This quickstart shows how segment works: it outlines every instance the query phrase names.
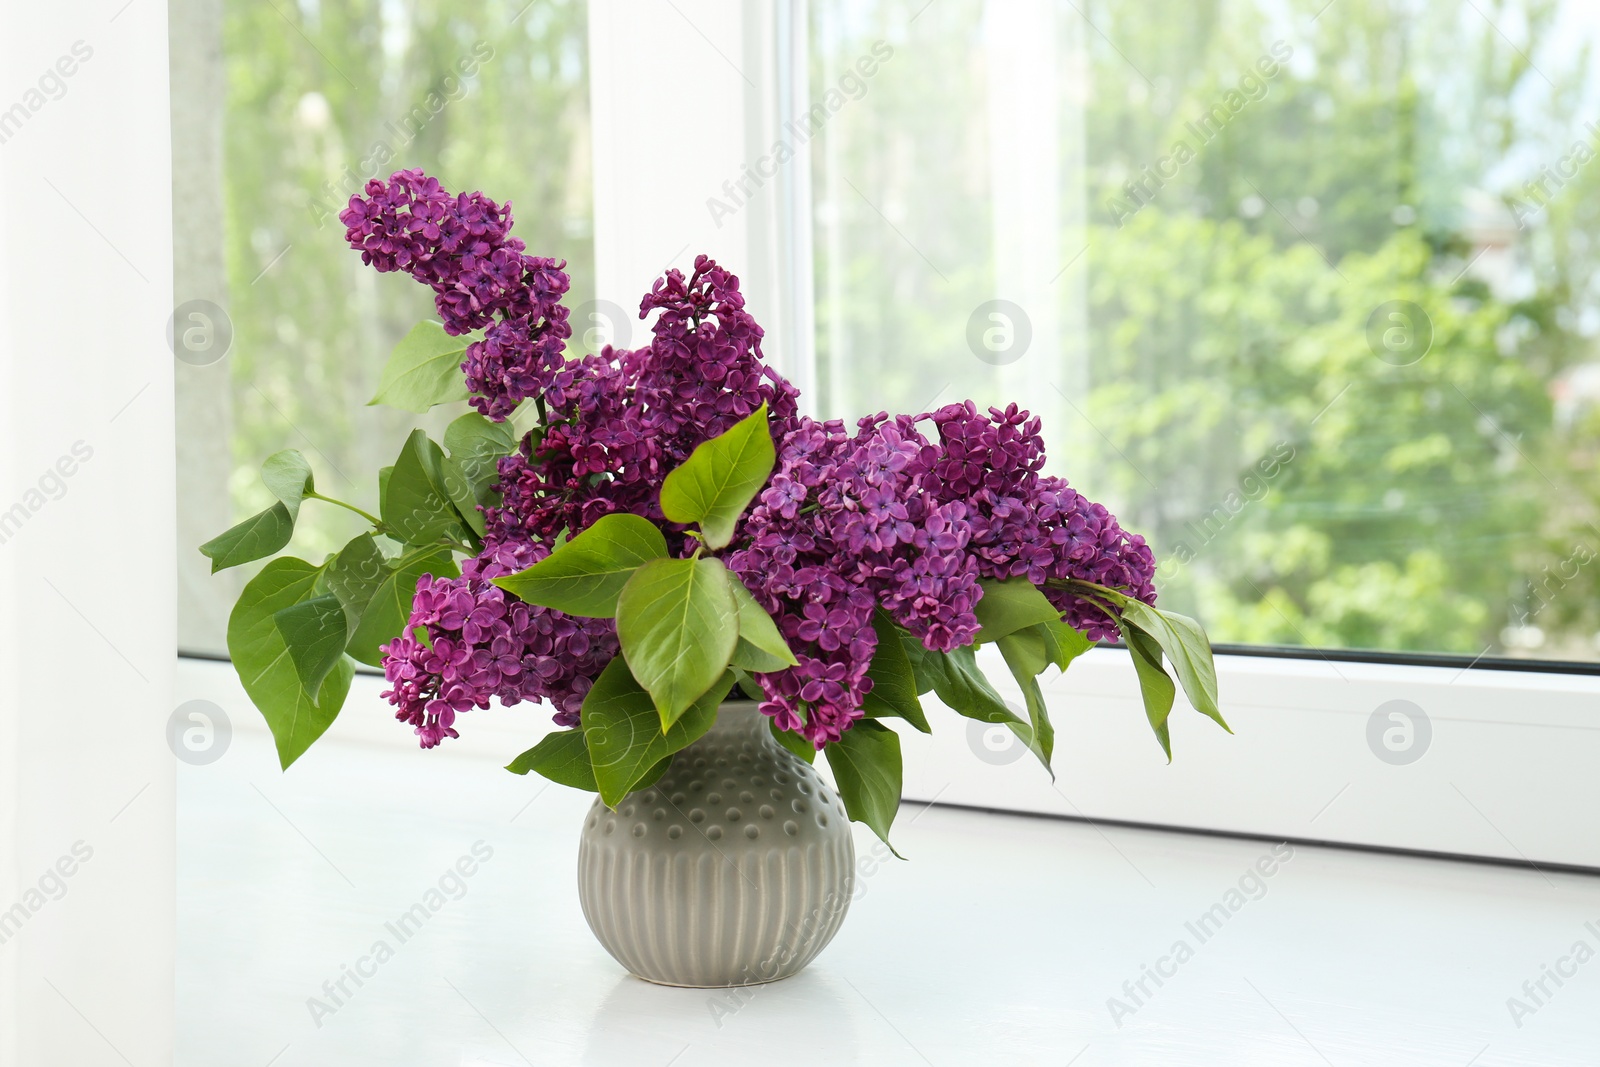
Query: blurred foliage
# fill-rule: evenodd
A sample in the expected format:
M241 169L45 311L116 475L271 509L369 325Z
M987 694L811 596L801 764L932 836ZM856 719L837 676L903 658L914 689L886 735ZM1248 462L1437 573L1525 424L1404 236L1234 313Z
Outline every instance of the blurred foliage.
M1600 170L1574 149L1597 140L1573 115L1597 114L1580 0L1196 0L1060 0L1049 28L1061 58L1054 114L1062 159L1060 262L1088 245L1060 286L1059 332L1059 389L1094 432L1046 426L1056 468L1151 539L1161 561L1164 604L1199 615L1219 641L1600 658L1600 369L1592 346L1600 319ZM369 474L391 459L415 419L366 406L389 348L432 307L427 290L374 276L343 245L335 213L366 178L408 165L512 200L529 248L569 259L580 304L592 271L586 20L580 0L448 5L437 0L303 0L299 5L227 3L226 237L233 342L235 505L241 517L266 503L255 463L284 446L304 449L334 495L370 504ZM994 56L983 0L814 0L811 19L813 95L884 39L894 54L813 140L820 412L914 411L955 399L1041 401L971 355L965 335L972 306L996 294L993 176L986 101ZM1368 318L1391 300L1422 306L1433 324L1431 350L1408 367L1380 361L1368 343ZM307 516L306 554L315 558L350 534L337 511ZM1189 125L1228 100L1243 102L1207 140ZM1162 167L1135 204L1126 185ZM436 432L457 411L442 409L424 423ZM1161 165L1185 139L1193 158Z
M514 205L517 233L535 253L566 258L575 281L573 305L590 298L593 270L586 7L581 0L494 0L466 5L429 0L304 0L300 4L227 1L224 32L227 92L224 127L227 285L235 335L231 362L235 419L231 494L239 518L270 502L255 473L262 458L285 447L299 448L310 458L323 491L370 508L376 500L376 470L393 461L416 417L368 406L390 349L419 320L433 315L431 294L425 287L375 274L346 246L337 213L367 180L403 168L423 168L451 189L482 189ZM295 545L307 558L320 559L357 531L361 521L335 508L308 508ZM436 435L465 405L438 408L421 423Z
M1069 398L1098 432L1056 466L1154 544L1165 604L1200 616L1216 641L1600 659L1599 483L1600 367L1595 361L1600 166L1557 164L1598 137L1571 116L1594 113L1586 43L1595 28L1575 0L1512 0L1463 6L1451 0L1199 0L1103 0L1055 4L1053 31L1063 70L1058 137L1065 156L1063 202L1083 195L1081 229L1061 235L1063 251L1084 245L1088 393ZM879 35L898 50L863 104L828 127L817 149L819 299L818 351L856 403L912 411L938 381L954 378L982 402L996 391L963 343L964 315L996 285L988 171L981 162L986 63L1005 53L985 41L987 11L977 2L847 4L829 0L814 17L818 71L839 69ZM1432 322L1432 348L1409 366L1375 356L1367 322L1390 301L1418 304ZM897 205L887 228L860 200ZM1221 120L1204 136L1194 125L1215 108ZM1038 390L1076 378L1068 366ZM1052 450L1068 438L1046 426Z

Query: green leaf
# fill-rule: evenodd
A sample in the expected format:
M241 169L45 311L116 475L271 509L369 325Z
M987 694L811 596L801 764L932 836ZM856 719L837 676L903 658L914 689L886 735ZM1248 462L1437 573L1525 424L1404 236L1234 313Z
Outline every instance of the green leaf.
M272 555L287 545L294 531L294 520L283 503L277 502L266 510L238 524L222 534L200 546L199 552L212 560L211 573L257 560Z
M320 694L324 682L332 668L343 658L347 635L347 617L340 601L335 595L322 595L281 609L274 614L274 622L287 647L305 692L314 698Z
M745 672L760 673L773 673L787 668L790 664L757 647L741 637L736 640L734 651L729 660L730 666Z
M486 521L481 511L472 477L463 462L447 455L441 461L441 471L446 492L465 524L480 538L486 533Z
M968 645L945 653L926 651L920 669L930 679L933 690L942 702L963 716L987 722L1027 727L1007 706L976 664L973 646Z
M449 424L443 436L443 445L451 455L460 458L488 459L491 464L517 448L517 433L509 422L495 422L473 411L458 417Z
M521 776L534 770L554 782L583 790L598 791L583 730L579 728L549 734L536 745L515 758L505 769Z
M1130 626L1123 629L1124 640L1132 658L1138 676L1147 717L1170 763L1172 756L1168 718L1175 699L1175 685L1162 667L1160 646L1152 637Z
M634 677L649 692L659 713L661 729L669 728L679 716L724 676L737 641L738 627L728 571L719 560L708 558L683 560L662 558L643 563L623 587L617 601L617 632L622 653Z
M1023 576L1002 580L980 579L979 584L984 593L973 609L981 628L974 639L976 643L989 643L1029 626L1060 621L1061 612L1049 602L1041 591Z
M579 728L550 733L536 745L515 758L505 769L521 776L534 771L559 784L589 791L598 791L583 730Z
M554 550L547 558L520 572L494 579L493 583L527 602L583 617L607 618L617 616L619 594L642 565L667 556L667 546L662 533L654 524L639 516L621 512L605 515L581 533Z
M353 672L350 662L341 658L329 673L315 699L309 694L274 618L278 611L312 598L320 569L305 561L289 557L271 561L244 589L230 616L227 637L229 653L247 694L263 715L273 733L281 766L286 769L327 729L337 715L347 695Z
M701 737L714 725L718 707L734 681L727 671L664 731L652 696L639 686L623 657L617 656L605 667L583 702L581 719L597 789L604 804L613 809L656 765Z
M932 691L935 677L943 668L939 664L929 665L927 661L929 657L937 654L926 649L918 638L896 625L894 629L900 641L901 647L912 667L917 693L920 696Z
M433 544L445 536L464 541L468 535L461 516L450 499L443 470L443 452L420 428L411 433L397 460L382 497L380 508L384 523L391 535L408 545L420 546Z
M385 365L377 392L368 405L381 404L422 415L438 404L467 399L468 392L461 367L469 338L447 335L439 323L430 320L419 323L396 346Z
M1203 630L1194 619L1173 613L1161 611L1132 598L1124 598L1120 604L1123 620L1153 638L1169 661L1191 705L1231 732L1220 713L1217 700L1218 687L1211 647ZM1125 626L1123 632L1126 641L1128 634Z
M1012 651L1007 655L1008 663L1016 656L1021 664L1025 664L1030 676L1036 676L1052 665L1064 671L1074 659L1093 646L1083 634L1064 623L1058 621L1026 627L1006 636L997 643L1004 649L1008 644Z
M747 672L736 664L730 661L730 672L735 676L735 684L730 699L740 699L760 701L764 699L764 694L760 687L750 676ZM739 653L736 647L735 659Z
M671 755L659 761L644 774L632 787L631 791L636 791L644 789L656 783L665 773L669 768L673 759Z
M737 661L740 657L740 650L744 650L744 658L755 662L739 662L735 664L747 670L769 673L799 664L771 616L754 598L738 577L730 573L728 584L737 614L738 638L735 655ZM777 665L760 665L764 662Z
M1051 764L1055 731L1049 717L1043 693L1037 679L1037 674L1049 664L1036 654L1032 641L1017 632L998 639L998 647L1024 696L1029 716L1028 729L1014 731L1040 760L1054 780L1054 773Z
M496 423L475 412L469 412L453 421L444 432L444 446L449 454L442 464L447 493L465 520L480 537L485 533L485 521L481 508L498 505L499 495L490 488L498 482L498 461L516 449L518 440L510 422Z
M357 536L343 547L325 571L325 581L330 592L337 597L346 614L348 631L353 635L365 610L389 573L390 563L378 546L374 535L369 532Z
M891 715L903 718L921 732L930 734L931 730L920 703L917 682L911 661L906 652L901 636L905 631L894 623L882 610L874 613L873 625L877 636L877 647L867 673L874 683L863 704L865 715L876 717Z
M811 742L797 732L785 730L778 727L775 720L769 719L768 723L770 731L777 742L787 750L808 764L814 763L817 751Z
M459 571L449 548L424 547L413 551L388 564L383 578L365 606L347 645L348 653L363 664L382 667L382 654L378 647L403 633L409 618L418 580L424 574L450 578L459 577Z
M902 783L902 762L898 735L892 730L870 719L860 719L842 734L839 740L828 745L824 749L846 810L852 820L865 823L894 851L887 836L899 806Z
M534 771L556 783L592 792L599 792L583 730L576 728L550 734L537 745L518 756L506 769L521 776ZM661 760L631 787L631 792L646 788L663 776L672 761L670 756Z
M268 457L263 463L261 473L263 483L285 507L293 521L297 521L299 507L306 494L314 490L314 480L310 466L301 453L292 449L278 452Z
M1094 644L1085 634L1062 621L1049 622L1019 633L1037 633L1053 663L1064 672L1075 659L1092 648Z
M701 443L684 463L667 475L662 486L660 501L664 515L673 522L699 524L703 542L711 549L724 548L731 540L739 517L768 479L775 461L775 452L769 428L766 404L719 436Z

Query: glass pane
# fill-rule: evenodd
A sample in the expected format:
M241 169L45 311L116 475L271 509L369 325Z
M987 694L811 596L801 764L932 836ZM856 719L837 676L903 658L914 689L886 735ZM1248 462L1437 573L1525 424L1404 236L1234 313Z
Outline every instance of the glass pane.
M483 189L514 204L515 232L535 254L565 257L574 279L573 307L589 299L593 262L585 5L580 0L458 4L435 0L262 3L226 0L221 30L224 91L211 116L221 126L223 223L219 236L225 309L233 329L232 351L218 368L180 367L180 391L206 370L225 369L230 426L180 426L180 434L215 433L205 447L228 451L232 475L225 487L208 485L197 461L181 472L185 516L201 512L198 497L225 491L235 521L272 502L257 473L261 460L278 449L297 448L310 459L320 491L373 511L377 469L392 462L408 431L419 424L435 435L467 405L449 405L422 417L368 406L391 347L420 319L434 317L431 292L419 285L385 284L346 246L337 214L367 179L403 168L423 168L451 189ZM304 507L292 550L318 560L365 526L357 516L312 501ZM215 623L197 626L191 617L184 629L189 650L219 650L222 637ZM230 573L197 585L223 613L242 576ZM221 530L181 530L184 552Z
M834 85L881 39L893 54L825 123L815 154L819 374L829 415L921 410L970 396L982 404L1014 400L1044 416L1054 471L1106 504L1156 548L1164 604L1201 617L1217 642L1600 660L1600 479L1600 365L1592 351L1600 322L1597 141L1596 88L1587 70L1600 13L1580 0L1461 4L1453 0L1229 0L1178 6L1160 0L817 2L813 7L813 96Z

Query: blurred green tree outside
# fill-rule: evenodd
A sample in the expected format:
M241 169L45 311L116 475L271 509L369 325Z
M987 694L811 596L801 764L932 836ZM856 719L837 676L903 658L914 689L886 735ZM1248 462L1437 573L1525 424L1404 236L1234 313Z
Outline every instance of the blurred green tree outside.
M1086 352L1088 390L1066 397L1094 431L1070 440L1048 425L1053 470L1108 506L1156 547L1165 604L1200 616L1218 642L1600 659L1600 367L1594 349L1600 302L1600 166L1590 166L1600 117L1580 0L1205 0L1181 6L1155 0L1060 2L1050 6L1062 61L1055 109L1063 148L1061 262L1082 273L1083 318L1062 317L1060 350ZM592 272L586 19L582 0L494 0L467 8L431 0L348 0L266 5L226 2L225 233L232 353L234 508L241 517L266 505L255 465L277 448L300 447L332 493L368 507L376 490L361 477L389 462L415 417L366 406L390 347L432 306L422 287L385 284L342 245L335 213L365 179L408 165L510 199L529 248L568 259L579 305ZM966 346L967 313L996 289L986 66L1005 50L984 44L984 0L812 0L812 85L824 85L883 38L895 55L813 144L819 414L915 411L970 395L983 404L1012 399ZM1396 301L1423 308L1430 347L1416 360L1380 358L1373 345ZM296 546L315 558L355 529L336 509L309 510ZM457 411L442 408L420 421L436 431Z
M375 275L345 244L337 214L368 179L419 166L452 188L483 189L513 204L517 233L535 253L566 258L574 280L573 307L589 299L593 268L586 7L582 0L494 1L465 5L433 0L348 0L268 4L226 0L224 30L227 95L223 127L228 307L235 331L231 363L235 513L242 518L271 502L257 475L260 459L282 448L299 448L314 465L322 491L371 509L376 501L375 471L392 462L409 430L420 423L436 435L466 404L441 406L422 418L368 404L392 346L418 321L435 313L427 289ZM321 558L358 531L360 520L332 507L307 507L294 546L309 558Z
M1509 0L1468 6L1445 0L1200 0L1052 4L1062 70L1059 138L1068 153L1080 138L1082 166L1064 174L1062 198L1082 197L1086 222L1060 235L1061 262L1084 247L1088 393L1068 397L1096 432L1051 466L1152 541L1165 603L1200 617L1217 642L1600 659L1600 486L1594 478L1600 423L1597 210L1595 91L1586 74L1594 22L1576 2ZM984 42L989 11L980 0L829 2L815 16L816 70L840 69L876 36L892 42L897 57L859 106L824 130L815 187L871 190L877 203L846 190L820 206L817 291L842 297L819 309L818 356L851 391L849 406L921 411L917 383L957 377L981 403L1006 399L963 342L965 312L996 295L988 170L980 166L987 64L1006 50ZM1432 342L1426 351L1389 350L1385 330L1414 328ZM1425 319L1390 318L1408 304L1424 310Z

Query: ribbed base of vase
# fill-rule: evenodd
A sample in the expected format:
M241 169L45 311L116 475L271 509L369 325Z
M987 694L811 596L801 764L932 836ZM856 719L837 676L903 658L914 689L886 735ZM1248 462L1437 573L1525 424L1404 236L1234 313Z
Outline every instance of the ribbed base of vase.
M776 744L767 733L766 720L750 705L725 705L712 732L678 756L661 781L624 799L614 813L597 802L586 819L579 856L579 893L585 917L604 948L631 973L655 984L696 988L718 988L762 984L796 974L827 945L841 925L852 898L854 855L848 819L837 796L812 768Z

